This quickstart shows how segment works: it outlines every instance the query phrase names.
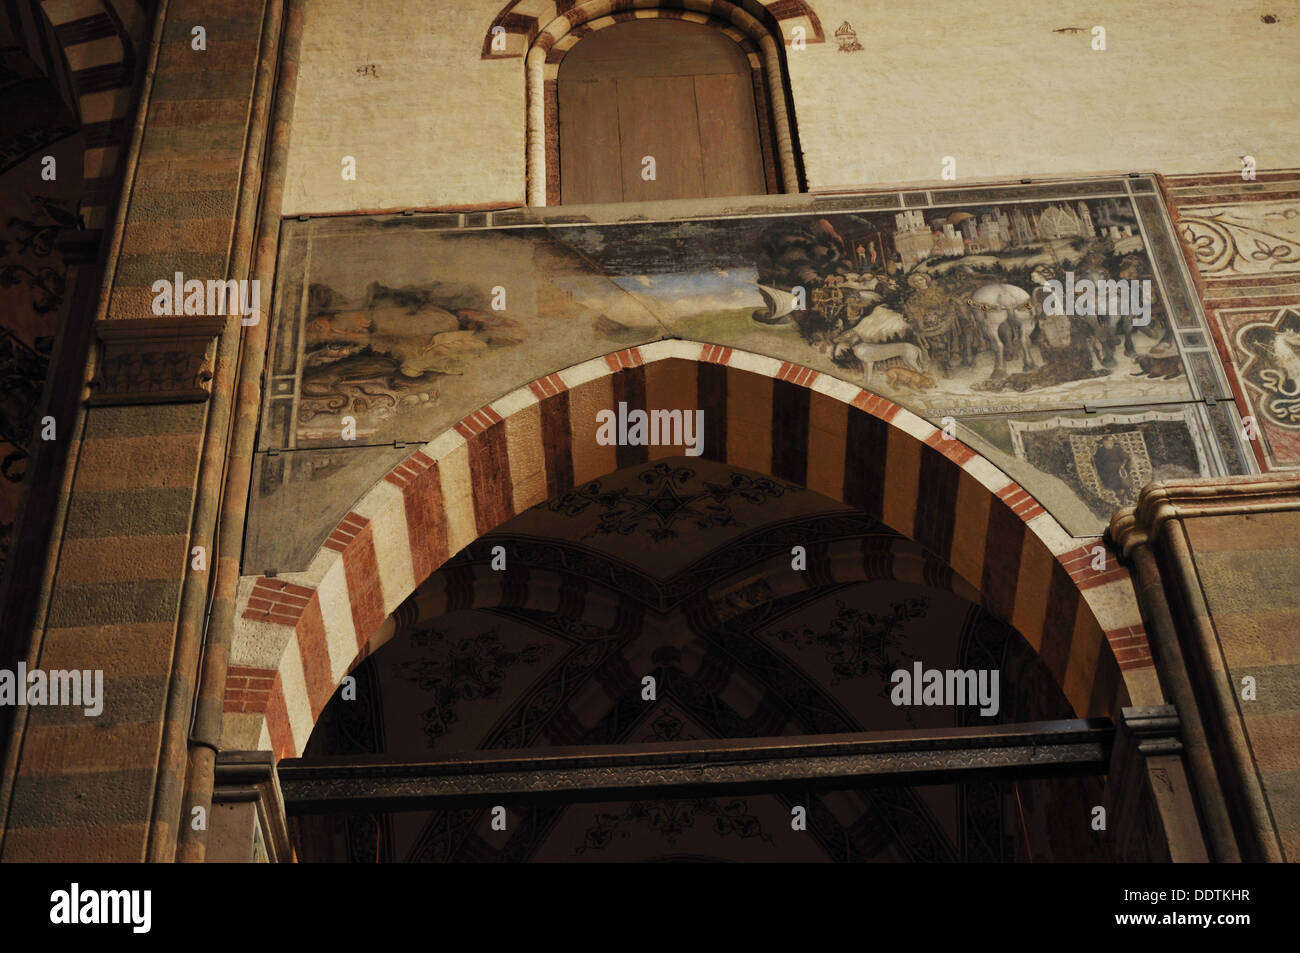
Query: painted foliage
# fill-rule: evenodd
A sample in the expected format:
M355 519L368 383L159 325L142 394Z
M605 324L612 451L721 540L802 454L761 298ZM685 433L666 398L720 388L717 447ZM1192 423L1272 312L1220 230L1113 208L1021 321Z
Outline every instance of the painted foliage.
M65 289L66 267L54 241L60 230L75 227L78 220L65 196L70 190L66 184L51 181L40 194L30 195L19 189L7 190L0 201L0 568L4 567L18 515L24 476L36 442L57 436L41 418L40 408L58 329L59 315ZM11 170L6 177L39 179L39 155ZM69 163L76 140L56 146L59 160Z
M1247 385L1259 394L1258 405L1270 423L1289 431L1300 431L1300 312L1294 309L1285 309L1262 320L1241 323L1234 336L1234 344L1243 356L1240 372Z

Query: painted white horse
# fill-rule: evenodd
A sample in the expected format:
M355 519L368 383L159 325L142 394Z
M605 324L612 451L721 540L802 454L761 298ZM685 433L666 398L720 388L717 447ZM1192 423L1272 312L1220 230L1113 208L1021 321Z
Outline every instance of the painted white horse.
M1005 364L1012 346L1018 346L1025 371L1034 370L1038 365L1034 362L1030 349L1029 337L1033 330L1036 322L1031 296L1021 288L1005 283L988 283L974 290L964 300L976 324L981 330L993 353L995 361L993 378L1005 376Z

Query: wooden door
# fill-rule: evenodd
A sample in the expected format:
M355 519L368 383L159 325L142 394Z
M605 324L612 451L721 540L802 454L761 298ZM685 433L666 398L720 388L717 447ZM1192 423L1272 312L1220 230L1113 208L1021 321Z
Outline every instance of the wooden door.
M557 77L561 195L563 204L617 202L766 193L750 66L745 55L731 39L709 27L668 18L624 22L586 36L563 60ZM646 156L654 158L654 179L643 176Z

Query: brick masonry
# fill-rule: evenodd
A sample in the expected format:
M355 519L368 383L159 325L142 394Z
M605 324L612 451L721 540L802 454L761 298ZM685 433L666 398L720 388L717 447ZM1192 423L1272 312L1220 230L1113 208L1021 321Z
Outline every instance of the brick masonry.
M1225 674L1232 689L1233 705L1229 716L1239 719L1249 755L1248 768L1257 773L1269 805L1286 860L1300 860L1300 757L1295 740L1300 737L1300 692L1295 691L1300 674L1300 640L1293 636L1300 625L1300 594L1295 585L1295 568L1300 562L1300 511L1198 517L1185 522L1190 550L1220 650L1202 663ZM1254 699L1243 698L1245 677L1253 678L1257 690Z
M1300 643L1296 636L1300 610L1293 583L1300 552L1300 473L1275 473L1218 481L1192 479L1152 483L1143 489L1136 505L1112 516L1109 534L1135 568L1139 597L1152 628L1162 678L1182 719L1182 737L1202 796L1201 809L1214 857L1250 861L1295 860L1300 849L1300 803L1296 796L1300 767L1293 739L1300 728L1300 694L1296 690ZM1135 654L1126 635L1111 636L1122 668Z

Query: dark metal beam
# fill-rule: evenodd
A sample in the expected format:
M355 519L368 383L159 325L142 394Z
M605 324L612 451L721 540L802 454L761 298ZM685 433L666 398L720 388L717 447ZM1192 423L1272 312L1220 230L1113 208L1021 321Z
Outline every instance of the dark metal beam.
M477 751L430 762L404 762L385 756L360 756L338 759L285 759L277 767L286 809L289 814L408 810L542 800L568 802L657 797L715 796L719 793L817 787L845 788L884 783L931 784L1008 774L1019 777L1105 772L1115 729L1107 718L923 731L904 731L500 751Z

